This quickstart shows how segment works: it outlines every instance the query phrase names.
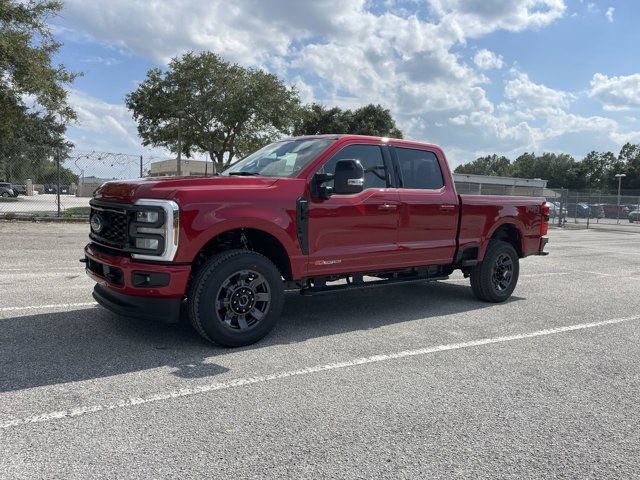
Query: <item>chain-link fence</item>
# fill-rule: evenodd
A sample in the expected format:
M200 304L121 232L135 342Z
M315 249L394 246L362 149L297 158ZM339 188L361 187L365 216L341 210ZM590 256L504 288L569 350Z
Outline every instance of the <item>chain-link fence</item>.
M89 211L88 205L94 191L105 182L110 180L137 178L152 175L176 175L176 160L151 156L91 151L87 152L73 151L63 152L46 147L30 147L0 154L0 216L7 218L15 216L41 216L86 217ZM536 179L514 179L468 175L454 175L458 192L466 194L537 196L545 196L550 206L552 223L559 226L570 224L588 228L592 225L634 225L640 230L640 191L622 191L620 197L615 193L606 194L562 189L552 190L543 188L546 182ZM181 172L185 175L210 175L213 171L211 163L200 160L183 159Z
M550 206L552 223L559 226L576 225L586 228L593 226L616 226L635 226L640 233L640 191L621 191L619 195L615 193L599 193L586 191L575 191L564 189L547 191L547 200Z
M94 191L106 181L117 179L138 178L149 174L151 163L163 159L158 157L93 151L89 152L71 151L62 153L58 150L47 147L36 148L32 146L27 151L3 153L0 159L0 215L10 218L14 216L61 216L66 217L87 216L89 201Z

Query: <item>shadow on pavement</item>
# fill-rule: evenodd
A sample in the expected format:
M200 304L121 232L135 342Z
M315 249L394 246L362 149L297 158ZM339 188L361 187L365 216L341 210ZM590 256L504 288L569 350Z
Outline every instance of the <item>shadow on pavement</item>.
M171 367L175 376L188 379L212 377L230 370L211 361L217 356L234 350L219 348L205 342L186 324L172 325L129 319L114 315L100 307L94 308L0 319L0 392L5 392L47 385L87 380L167 366ZM432 283L421 285L407 285L356 291L347 291L319 297L303 297L295 293L287 295L284 311L277 326L268 337L244 350L258 349L281 344L291 344L314 338L335 335L347 332L367 330L407 321L453 314L485 308L491 305L474 299L468 285ZM513 296L510 302L521 299Z

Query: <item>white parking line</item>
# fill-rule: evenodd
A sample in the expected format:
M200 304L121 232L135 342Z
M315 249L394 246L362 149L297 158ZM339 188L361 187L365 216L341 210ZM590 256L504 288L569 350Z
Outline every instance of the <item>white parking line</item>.
M40 268L36 267L28 268L3 268L0 274L7 274L4 272L38 272L61 271L84 271L84 269L81 265L80 267L75 266L73 267L68 267L46 268Z
M8 279L15 279L24 281L30 279L51 278L72 277L90 280L90 278L86 275L84 270L65 270L67 271L33 272L22 272L0 273L0 278L7 280Z
M441 345L412 350L407 350L394 353L357 358L351 360L265 375L237 379L200 386L153 394L145 397L132 397L112 403L100 405L79 406L71 409L44 413L32 416L11 420L0 424L0 429L5 429L32 424L48 422L81 416L97 412L115 410L140 405L147 404L222 390L242 387L250 385L317 373L347 368L434 353L508 342L569 332L640 320L640 315L630 317L611 319L597 322L572 325L513 335L488 338L458 343Z
M573 272L585 273L600 276L630 280L640 280L640 277L621 274L614 274L602 272L583 270L578 269L574 269Z
M582 245L572 245L571 248L575 250L575 249L590 250L596 251L600 253L606 253L625 256L630 255L640 255L640 251L636 252L617 250L605 250L600 248L594 247L590 247ZM584 252L585 254L588 252Z
M527 278L544 277L553 276L570 275L572 272L545 272L543 273L525 274L519 275L519 278ZM448 283L469 282L469 278L463 278L461 279L457 278L455 279L443 280L444 283Z
M85 302L81 303L72 303L60 304L38 305L31 306L13 307L1 307L0 312L8 312L29 310L48 309L62 309L74 307L94 306L98 304L95 302Z

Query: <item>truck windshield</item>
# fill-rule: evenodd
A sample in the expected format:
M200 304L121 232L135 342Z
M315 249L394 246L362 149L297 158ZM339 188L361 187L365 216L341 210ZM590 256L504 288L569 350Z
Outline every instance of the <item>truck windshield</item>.
M312 161L333 142L335 138L317 138L313 139L288 140L276 142L268 145L239 161L222 173L222 175L285 177L294 177Z

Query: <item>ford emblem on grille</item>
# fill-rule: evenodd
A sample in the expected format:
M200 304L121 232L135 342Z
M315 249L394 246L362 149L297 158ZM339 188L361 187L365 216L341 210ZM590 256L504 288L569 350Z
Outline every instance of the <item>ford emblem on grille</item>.
M91 229L94 233L99 234L102 230L104 226L105 223L103 219L100 215L96 214L95 214L91 217L90 221L90 225Z

